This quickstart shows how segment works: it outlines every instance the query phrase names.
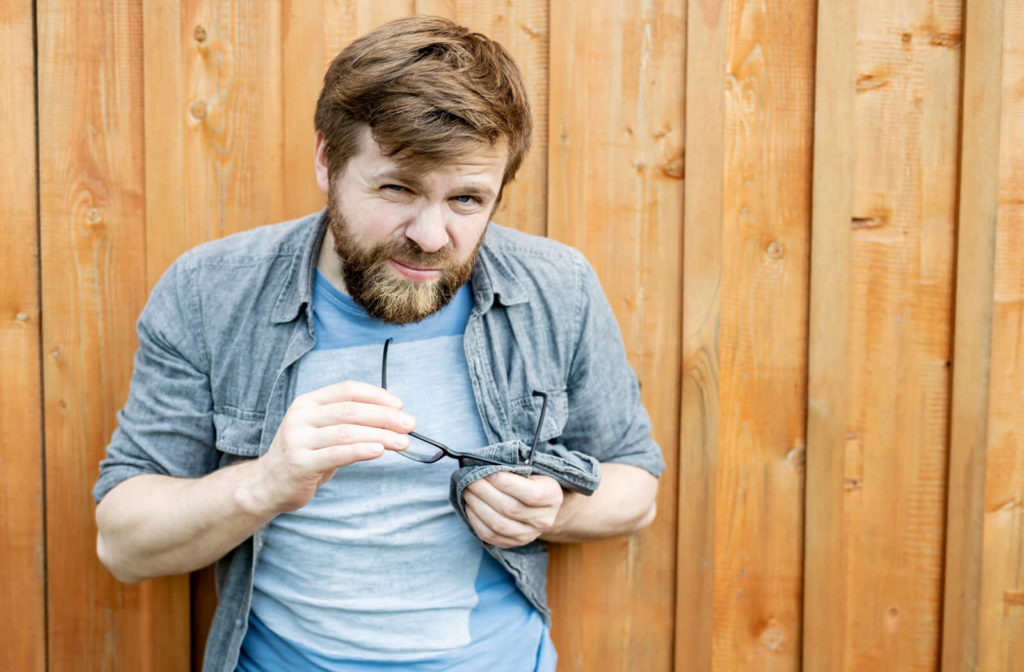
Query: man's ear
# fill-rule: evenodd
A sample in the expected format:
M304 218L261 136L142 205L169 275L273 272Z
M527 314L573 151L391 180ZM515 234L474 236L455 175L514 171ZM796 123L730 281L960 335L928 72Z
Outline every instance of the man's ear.
M315 136L314 159L314 167L317 184L321 191L326 195L329 193L329 175L327 159L325 151L325 140L323 134L318 131Z

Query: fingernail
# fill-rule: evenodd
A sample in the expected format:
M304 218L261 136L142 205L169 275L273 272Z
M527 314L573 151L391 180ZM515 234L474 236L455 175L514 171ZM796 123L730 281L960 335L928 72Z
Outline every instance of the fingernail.
M416 423L414 417L408 414L403 413L401 417L401 423L403 427L414 428Z

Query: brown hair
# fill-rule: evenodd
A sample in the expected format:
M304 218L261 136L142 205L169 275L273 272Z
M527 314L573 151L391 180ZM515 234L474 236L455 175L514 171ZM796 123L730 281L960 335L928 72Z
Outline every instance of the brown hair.
M383 153L403 164L436 165L466 155L482 142L493 145L503 138L508 142L509 156L502 185L513 178L529 146L532 121L524 83L515 62L499 43L440 17L417 17L395 20L354 41L333 60L326 73L314 116L316 130L324 135L329 174L334 176L359 149L360 128L367 124Z

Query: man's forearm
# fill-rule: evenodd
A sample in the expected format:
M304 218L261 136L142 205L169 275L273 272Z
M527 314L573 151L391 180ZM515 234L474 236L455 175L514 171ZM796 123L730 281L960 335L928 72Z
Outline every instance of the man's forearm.
M270 520L276 512L259 510L250 496L248 487L254 481L257 464L254 460L221 469L201 478L189 479L150 474L130 478L112 489L97 507L96 518L98 529L97 552L101 561L120 580L133 583L147 578L188 572L205 566L225 555Z
M634 466L612 463L601 463L601 484L590 497L567 491L554 524L541 538L554 542L579 542L634 533L652 522L656 511L657 478L645 470Z

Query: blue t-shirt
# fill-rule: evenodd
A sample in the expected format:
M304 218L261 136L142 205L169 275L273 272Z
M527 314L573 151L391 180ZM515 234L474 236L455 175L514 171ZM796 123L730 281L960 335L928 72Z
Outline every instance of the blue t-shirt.
M256 568L249 626L239 660L238 670L315 669L358 672L373 670L488 670L492 672L555 670L554 649L539 613L516 588L510 575L490 556L454 512L448 500L449 479L456 462L446 458L434 464L417 463L387 450L382 457L340 468L304 508L278 516L269 525ZM393 338L388 355L388 388L403 400L405 410L417 418L417 431L455 448L470 449L486 444L463 350L463 335L472 306L470 287L464 285L446 307L415 325L394 326L375 320L317 273L313 304L317 344L298 364L296 395L349 378L379 385L384 340Z

